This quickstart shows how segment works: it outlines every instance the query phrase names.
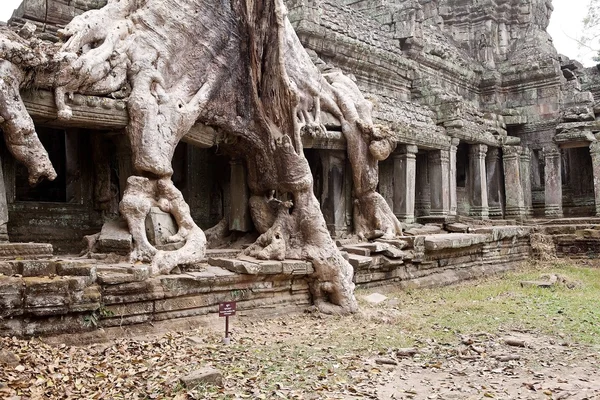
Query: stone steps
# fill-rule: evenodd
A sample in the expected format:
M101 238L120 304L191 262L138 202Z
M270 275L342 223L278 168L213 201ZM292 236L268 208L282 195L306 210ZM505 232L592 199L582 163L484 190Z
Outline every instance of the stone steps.
M4 242L0 244L0 260L12 260L21 258L30 259L45 259L53 257L53 248L51 244L43 243L14 243Z

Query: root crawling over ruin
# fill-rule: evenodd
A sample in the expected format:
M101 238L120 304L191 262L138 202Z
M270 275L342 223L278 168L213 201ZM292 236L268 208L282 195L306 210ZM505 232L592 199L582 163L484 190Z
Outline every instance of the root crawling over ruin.
M33 121L29 115L21 98L20 90L26 83L29 78L28 72L44 66L49 62L43 45L34 39L28 42L5 28L0 28L0 124L6 144L9 150L16 159L27 167L29 174L29 184L34 185L43 179L54 180L57 176L47 152L38 138Z
M152 263L151 273L168 273L179 264L188 264L200 262L204 256L206 245L206 238L203 232L192 220L189 207L183 198L180 191L175 187L170 179L153 180L137 176L133 176L128 179L126 189L120 207L120 212L127 221L134 243L134 249L130 255L130 261L144 261ZM157 206L164 212L172 213L179 228L177 233L166 240L172 243L185 241L184 247L174 251L161 251L152 246L148 240L145 229L145 220L151 208Z
M325 133L320 113L325 110L340 119L354 173L355 195L362 211L356 231L382 230L390 236L400 233L399 223L375 190L378 178L377 163L393 150L393 139L380 137L371 119L371 103L366 101L352 80L339 72L323 76L306 55L287 18L282 0L233 0L217 3L206 0L110 0L103 9L78 16L61 32L67 41L61 50L59 59L66 74L55 77L57 105L62 118L69 118L71 112L64 100L69 93L108 94L125 86L132 88L128 103L130 121L127 129L137 176L130 178L120 209L135 239L131 259L152 262L154 272L167 272L177 264L197 261L204 255L205 236L190 218L189 208L171 181L171 161L176 145L195 123L202 123L233 139L229 152L244 161L249 172L248 180L252 195L250 203L255 224L262 235L245 253L264 259L298 258L312 261L316 271L310 285L315 301L323 311L352 312L357 308L353 294L352 267L341 255L330 236L312 188L312 176L302 148L301 132ZM186 241L184 247L174 252L160 252L150 244L145 236L143 221L154 204L173 215L180 227L175 239Z

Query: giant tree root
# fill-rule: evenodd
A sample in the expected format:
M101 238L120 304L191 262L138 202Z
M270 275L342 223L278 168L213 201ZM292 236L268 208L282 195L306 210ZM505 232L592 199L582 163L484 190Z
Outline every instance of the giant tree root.
M20 95L20 90L26 78L23 68L38 68L48 62L47 58L42 49L36 48L36 42L28 43L13 33L5 29L0 29L0 127L4 133L5 142L10 152L16 159L27 167L29 174L29 184L34 185L43 179L54 180L57 175L52 165L47 152L40 141L35 131L34 123L27 111Z
M170 178L157 179L153 180L148 178L137 176L131 176L128 180L126 189L120 207L120 212L127 222L134 241L134 248L130 256L130 261L151 261L151 274L168 273L178 265L200 262L204 257L206 245L206 238L203 232L194 222L191 217L190 210L181 193L173 184ZM157 250L148 240L145 230L145 220L152 206L158 206L161 210L172 214L179 228L178 232L166 241L173 242L185 241L184 246L174 251L167 251Z
M276 163L287 168L280 173L279 190L286 193L293 200L281 201L271 198L268 203L277 203L278 207L274 222L270 228L258 238L256 242L245 250L243 254L262 259L301 259L311 261L316 272L308 279L314 303L320 311L327 313L345 314L357 311L358 307L354 294L353 267L344 259L327 230L325 221L320 209L319 203L313 192L313 182L308 163L301 148L294 148L290 136L284 136L276 142ZM300 143L297 139L296 144Z
M363 239L372 236L375 231L379 231L383 232L383 237L387 239L391 239L397 236L402 230L402 226L384 198L378 193L373 190L361 195L354 200L354 219L355 233Z

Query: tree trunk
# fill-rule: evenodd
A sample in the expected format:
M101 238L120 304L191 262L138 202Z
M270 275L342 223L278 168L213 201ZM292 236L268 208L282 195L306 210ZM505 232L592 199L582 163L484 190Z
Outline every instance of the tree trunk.
M127 133L131 144L136 175L129 178L120 209L134 238L133 260L151 261L153 273L168 272L178 264L198 262L204 257L206 238L191 218L189 207L173 184L171 162L176 144L196 122L205 123L226 137L233 155L244 159L248 169L254 216L262 220L257 225L263 234L246 252L260 258L298 258L312 261L316 269L310 286L316 303L322 310L330 312L352 312L358 308L353 293L352 268L338 250L328 232L318 203L312 191L312 176L302 148L301 132L324 132L320 119L321 108L340 118L354 172L358 233L381 229L390 235L400 232L399 224L381 197L375 191L378 179L377 161L386 157L393 148L393 141L373 126L370 106L352 81L339 72L323 76L311 62L287 20L282 0L233 0L218 2L206 0L110 0L105 7L76 17L61 33L67 41L54 59L61 64L54 75L40 75L40 82L54 85L59 118L69 119L72 114L64 98L74 92L101 95L132 88L128 100L129 122ZM186 242L180 250L160 252L147 241L144 228L145 216L154 205L175 216L180 231L169 240ZM272 194L282 197L286 201L279 201Z

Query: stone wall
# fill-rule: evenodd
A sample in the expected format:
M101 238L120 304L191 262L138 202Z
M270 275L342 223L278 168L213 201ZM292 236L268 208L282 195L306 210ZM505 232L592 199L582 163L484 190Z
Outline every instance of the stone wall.
M580 219L566 219L559 222L538 228L539 233L550 236L555 246L556 255L561 258L584 259L596 259L600 254L600 220L596 219L586 219L585 221Z
M88 332L99 340L105 333L97 329L124 328L140 324L151 324L169 320L175 325L182 319L211 315L216 318L219 302L236 300L240 311L259 315L304 310L312 303L306 278L314 271L310 263L295 260L277 261L261 261L249 258L235 259L237 251L209 250L207 263L182 269L175 274L149 277L147 267L124 264L111 264L85 259L40 259L0 262L0 335L45 336L79 332ZM355 269L355 281L358 286L375 286L395 283L405 287L428 287L444 285L508 270L529 257L528 227L487 227L477 229L471 234L424 235L343 246L342 250L353 251L346 255Z

